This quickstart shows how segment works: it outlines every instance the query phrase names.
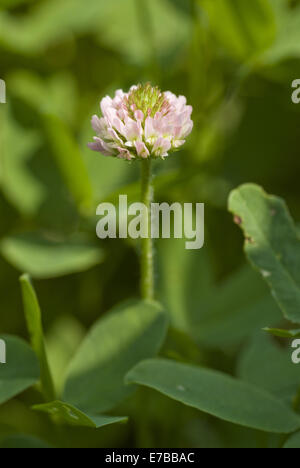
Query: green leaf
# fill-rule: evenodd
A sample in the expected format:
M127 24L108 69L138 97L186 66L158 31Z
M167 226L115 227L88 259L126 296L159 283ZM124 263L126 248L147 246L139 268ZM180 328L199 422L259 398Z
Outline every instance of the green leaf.
M6 347L6 364L0 364L0 405L37 383L40 374L38 361L35 354L25 341L13 336L4 335L0 335L0 339L5 341Z
M209 348L224 349L224 347L236 349L242 342L254 333L260 330L263 325L270 322L275 323L280 319L280 311L273 299L267 296L259 300L252 300L249 305L244 305L240 308L236 307L232 309L227 309L225 303L222 308L220 299L212 316L198 325L194 332L198 337L199 341ZM223 309L224 315L220 315Z
M22 291L24 309L27 326L30 336L32 347L38 357L40 365L40 377L42 388L42 390L46 400L51 400L55 399L55 395L54 386L48 362L45 346L41 312L37 296L28 275L23 275L20 279Z
M82 4L81 0L67 0L63 3L58 0L48 0L38 4L34 10L27 15L23 16L22 20L11 15L6 12L1 13L0 20L1 28L1 42L10 47L22 53L31 55L43 52L48 47L63 40L71 34L91 30L96 27L100 15L105 13L107 6L106 2L100 2L97 0L91 0L88 8Z
M13 8L19 5L29 3L34 1L36 0L0 0L0 9L9 8Z
M2 124L0 136L1 151L0 184L6 199L26 218L34 218L48 229L63 232L73 232L78 223L78 210L67 188L62 182L61 175L50 152L49 147L43 139L41 129L35 115L30 112L25 102L25 112L19 112L19 116L27 120L25 129L15 120L10 110L10 103L0 107L0 116ZM28 129L28 120L31 124ZM44 148L40 149L43 142Z
M279 329L273 328L269 328L267 327L263 329L263 330L272 335L275 336L283 338L292 338L290 339L296 338L300 338L300 329L290 330Z
M162 309L157 303L139 301L122 305L109 312L107 316L99 320L94 326L85 339L70 365L64 393L64 400L90 413L101 412L110 409L131 393L132 389L125 386L123 382L124 377L131 367L141 360L155 355L158 351L166 334L167 322L165 314Z
M190 251L185 248L185 239L170 239L166 240L159 240L157 243L159 251L160 279L159 283L160 295L170 314L173 326L189 334L194 327L195 317L199 316L199 305L202 305L201 309L204 310L209 304L208 296L213 289L213 276L211 267L207 253L205 249L201 249L196 251Z
M142 8L138 8L136 0L114 0L111 4L111 9L107 11L107 16L102 18L102 26L99 30L99 40L101 44L104 44L123 54L126 58L137 63L144 63L152 59L154 49L157 58L164 59L187 45L190 38L190 32L191 24L189 16L178 11L171 1L167 0L145 0L142 4ZM126 25L124 28L124 21Z
M281 313L276 303L269 294L263 282L256 273L247 267L243 267L228 278L214 289L214 294L211 295L209 305L202 319L194 322L193 333L203 345L220 349L239 346L247 337L260 330L263 325L270 323L277 324L281 317Z
M258 270L269 285L275 298L283 312L284 316L292 322L300 322L300 240L294 223L283 200L274 196L268 196L260 187L253 184L246 184L233 191L229 199L229 209L235 216L236 221L241 227L246 238L245 251L251 263Z
M1 253L7 261L20 271L27 271L32 277L41 279L62 276L87 270L101 262L103 255L102 251L93 243L87 240L82 236L76 236L67 241L60 241L41 235L34 233L27 233L4 238L1 242L0 247Z
M269 336L261 333L253 338L250 343L241 354L238 366L238 374L241 379L256 386L264 389L279 398L285 400L291 404L292 400L300 386L300 374L298 366L292 363L291 356L292 352L290 347L285 348L281 347Z
M54 157L68 188L74 199L80 211L89 212L92 205L93 197L92 188L88 173L77 143L68 128L61 119L53 115L45 115L44 120L45 128Z
M126 379L127 383L134 383L152 388L177 401L219 418L236 424L268 432L281 433L290 433L300 428L300 418L279 400L272 395L256 387L235 379L222 373L197 367L160 359L152 359L140 363L128 373Z
M51 327L46 336L46 347L49 363L57 394L61 395L65 381L65 375L67 367L82 341L86 333L82 324L72 315L63 316L58 318Z
M283 448L290 449L300 448L300 432L296 432L298 433L294 434L288 439Z
M200 4L207 13L209 18L211 28L214 34L222 46L226 48L233 56L239 59L249 59L265 50L274 40L276 31L274 17L268 1L266 0L236 0L203 0Z
M76 107L78 100L74 78L70 73L64 72L60 72L43 79L37 74L27 69L22 69L11 72L6 80L9 82L10 93L15 97L22 101L40 116L49 114L58 116L61 119L69 123L73 123L76 112ZM68 103L67 107L65 104L66 100Z
M190 30L190 20L189 16L178 11L172 3L167 0L146 0L146 21L150 24L152 33L151 40L145 32L143 22L138 12L136 0L114 0L110 2L95 0L89 0L89 8L80 0L47 0L39 4L30 14L24 15L21 19L5 12L0 13L0 40L2 45L25 55L43 54L49 47L77 34L81 35L85 33L95 35L101 45L120 53L132 62L145 64L153 54L153 45L157 50L158 57L164 58L188 43Z
M7 437L2 441L0 443L0 448L54 448L44 441L38 438L24 434L15 434L17 435L12 435Z
M275 14L277 26L277 36L273 45L268 49L264 55L263 60L266 64L272 64L280 62L280 61L292 58L298 58L300 55L300 47L299 43L300 35L300 6L298 5L291 9L288 4L288 2L284 2L281 0L272 0L272 6Z
M14 121L10 111L10 106L7 104L1 107L1 132L0 136L1 152L0 183L2 189L7 199L22 213L28 216L36 213L44 200L46 192L44 186L33 174L29 169L28 164L32 157L39 148L41 144L41 138L39 134L36 130L25 130Z
M69 425L74 426L81 426L85 427L98 428L106 426L111 424L123 422L127 421L127 417L114 417L102 415L92 415L86 414L71 405L61 401L55 401L45 404L38 405L32 406L34 410L46 413L54 417L56 421Z
M275 324L280 320L281 314L276 302L271 298L267 287L259 276L248 265L231 274L226 280L219 283L214 279L211 263L206 248L194 253L185 249L184 240L171 239L167 241L158 240L160 271L160 279L159 284L161 300L165 305L170 314L173 326L193 337L200 344L210 348L235 347L254 332L259 330L267 324Z

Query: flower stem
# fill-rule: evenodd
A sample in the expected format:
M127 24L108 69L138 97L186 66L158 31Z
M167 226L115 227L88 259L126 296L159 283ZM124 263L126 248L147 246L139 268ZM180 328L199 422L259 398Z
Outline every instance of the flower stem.
M154 297L154 279L153 256L153 244L151 236L151 205L153 198L153 189L151 181L151 159L149 158L141 162L142 166L141 173L141 202L147 207L147 211L145 215L147 217L144 221L148 228L147 237L141 239L141 295L144 300L152 300Z

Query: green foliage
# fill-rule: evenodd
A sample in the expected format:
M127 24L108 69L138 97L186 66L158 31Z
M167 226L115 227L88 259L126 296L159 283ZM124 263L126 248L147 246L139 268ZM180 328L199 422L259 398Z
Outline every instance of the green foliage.
M243 186L232 192L229 202L229 209L236 216L236 220L243 230L246 238L245 251L251 262L260 272L269 285L286 318L293 322L300 323L300 272L299 268L300 256L300 239L295 225L289 213L283 200L277 197L267 195L260 187L250 184Z
M64 400L88 412L96 412L109 410L131 393L132 390L123 384L124 375L139 361L153 356L158 352L166 333L167 320L164 312L160 306L155 303L141 301L119 306L106 317L97 322L87 336L69 366L64 394Z
M79 0L67 0L63 2L56 0L47 0L39 5L29 17L22 21L3 12L0 17L0 40L6 46L14 49L21 53L32 55L41 53L58 40L63 41L71 34L93 33L100 42L114 50L121 51L131 60L143 62L151 57L151 48L147 42L149 38L144 33L145 25L140 21L134 0L114 0L110 2L91 0L88 8ZM144 6L149 12L150 18L155 18L155 26L153 30L154 40L160 55L164 56L170 49L174 50L187 39L189 30L189 17L181 15L167 0L145 0Z
M243 352L239 360L238 370L238 374L241 379L249 383L264 389L291 404L292 400L300 386L300 376L298 367L291 362L291 353L289 348L284 348L280 346L266 335L258 335L253 338Z
M32 386L37 383L40 374L38 361L34 353L28 345L22 340L16 337L5 335L1 335L0 338L6 343L6 354L9 365L5 364L1 364L0 371L0 403L2 404Z
M93 416L88 415L79 410L73 406L64 402L58 401L53 401L53 402L40 405L36 405L32 408L37 411L44 412L52 416L57 422L74 426L79 426L95 428L99 428L108 425L121 422L126 422L126 418L117 417L101 416L97 415Z
M5 108L2 117L2 126L0 139L3 150L1 157L1 170L0 175L1 187L8 200L16 206L20 211L26 215L31 215L35 213L42 204L44 196L44 189L43 185L32 173L28 167L28 161L36 150L40 147L41 141L39 133L35 130L25 131L17 122L13 120L9 109Z
M51 401L55 398L55 394L53 382L49 367L45 346L44 334L43 330L41 312L37 297L28 275L23 275L20 279L23 298L24 311L32 347L38 357L40 366L40 376L43 393L47 401Z
M15 435L9 436L2 441L0 445L1 448L7 448L5 449L14 448L18 448L22 449L27 448L48 448L46 449L53 448L50 445L43 441L35 437L19 434Z
M267 324L276 324L280 319L280 311L271 297L258 275L252 272L248 266L243 267L233 274L220 284L217 283L212 272L209 257L205 248L197 252L185 250L183 241L178 240L160 241L161 273L161 279L160 283L162 298L171 316L172 322L176 328L189 334L202 345L211 348L229 349L237 346L246 338ZM184 277L181 275L184 270Z
M92 199L92 189L86 168L83 162L80 152L76 143L68 130L60 119L49 115L44 117L46 132L52 146L54 155L55 155L58 166L74 199L80 210L85 210L91 207Z
M227 421L268 432L288 433L296 430L300 425L300 418L273 396L257 387L246 384L222 373L166 360L150 360L139 363L127 376L127 382L134 383L150 387L180 402L193 407Z
M7 104L0 104L0 333L7 342L7 364L0 364L0 447L234 447L299 447L299 433L283 437L275 433L289 433L299 429L299 367L291 363L291 341L299 337L298 327L286 321L299 323L299 232L282 199L268 196L257 184L284 197L296 221L300 219L299 190L299 147L300 107L291 103L292 81L300 76L299 47L300 1L279 0L0 0L0 33L1 77L7 84ZM99 113L99 100L120 88L127 90L132 84L147 83L184 95L193 106L194 131L181 151L154 167L155 202L205 202L205 247L199 251L186 251L184 241L171 239L155 241L156 296L160 304L131 301L139 295L139 244L133 240L96 240L96 206L102 201L118 204L118 195L128 194L128 203L140 201L140 165L97 155L86 146L92 139L91 116ZM226 208L229 192L236 187L230 197L230 209L245 232L247 256L254 269L244 263L240 234ZM25 316L24 320L18 280L19 273L27 272L35 281L38 298L27 276L21 278ZM15 335L28 336L28 328L32 348ZM127 420L117 415L128 415L129 424L114 424ZM123 380L128 373L131 384Z
M65 241L60 241L54 240L49 237L33 233L24 234L11 236L2 240L1 249L3 256L18 269L22 271L26 271L36 278L48 278L61 276L76 272L83 271L90 268L100 262L103 258L102 251L94 244L88 241L83 236Z
M253 0L251 3L246 0L216 0L212 2L209 0L203 0L202 5L207 13L212 26L212 29L217 38L228 50L234 56L243 60L250 60L254 58L271 45L275 38L275 22L273 13L268 0Z
M275 12L278 31L276 39L271 48L266 53L265 60L270 63L275 63L287 57L293 58L294 57L299 57L300 52L299 41L300 11L300 6L298 5L293 9L288 9L288 2L284 2L280 0L272 0L273 7Z
M28 70L18 69L9 74L10 91L14 97L24 101L33 112L37 113L40 117L49 115L59 117L60 119L73 124L78 100L76 86L69 71L55 73L46 79ZM66 98L68 101L68 106L65 106L64 101ZM78 149L76 145L76 153L78 153Z
M300 338L300 329L290 330L274 329L266 327L264 330L272 335L283 338Z
M11 8L15 7L15 6L31 2L36 0L0 0L0 9L9 7Z
M294 448L300 448L300 433L298 432L290 437L287 441L284 446L284 448L289 449Z
M85 335L86 331L80 322L73 316L64 315L64 316L58 318L48 331L46 338L46 346L50 367L54 382L57 394L61 395L65 381L65 374L69 363L77 350Z

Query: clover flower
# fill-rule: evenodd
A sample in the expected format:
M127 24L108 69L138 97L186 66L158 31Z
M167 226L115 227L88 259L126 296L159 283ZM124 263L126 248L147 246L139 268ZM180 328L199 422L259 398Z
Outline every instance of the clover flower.
M192 132L193 124L191 119L192 107L185 104L187 99L183 96L178 97L169 91L162 93L158 87L153 87L149 84L130 87L129 93L125 93L121 90L117 90L113 99L108 96L103 99L100 105L103 117L99 118L96 114L92 118L92 126L97 135L92 143L88 143L89 148L106 156L111 156L127 160L153 158L164 158L182 146L185 142L186 137Z

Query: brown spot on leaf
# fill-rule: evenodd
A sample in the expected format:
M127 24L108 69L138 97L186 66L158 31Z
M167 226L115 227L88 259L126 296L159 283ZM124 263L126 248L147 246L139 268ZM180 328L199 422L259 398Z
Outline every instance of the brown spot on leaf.
M240 216L236 215L234 217L234 223L240 226L242 223L242 218Z

